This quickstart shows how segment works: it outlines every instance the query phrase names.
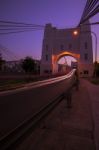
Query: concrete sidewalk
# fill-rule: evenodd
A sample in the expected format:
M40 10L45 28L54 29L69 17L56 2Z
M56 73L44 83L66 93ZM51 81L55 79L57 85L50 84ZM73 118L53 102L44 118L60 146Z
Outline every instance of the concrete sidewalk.
M90 104L91 102L91 108L93 121L94 125L93 123L94 131L94 137L96 148L96 150L99 150L99 85L94 85L87 81L83 80L82 79L81 85L82 83L85 87L86 86L88 94L89 94Z
M72 93L72 108L67 108L67 104L65 98L60 104L60 105L55 108L43 122L31 135L31 136L26 139L18 148L18 150L34 150L32 149L39 150L96 150L94 149L99 150L99 100L99 86L96 86L88 82L87 80L81 79L80 84L79 90L77 92L75 88L74 88Z

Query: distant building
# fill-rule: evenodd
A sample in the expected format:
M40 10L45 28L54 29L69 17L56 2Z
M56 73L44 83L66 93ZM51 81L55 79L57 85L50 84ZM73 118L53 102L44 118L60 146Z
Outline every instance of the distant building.
M15 72L19 73L22 72L20 73L24 72L23 68L22 67L22 61L24 60L20 59L22 60L9 61L5 61L5 62L2 67L2 71L5 72ZM40 60L35 60L36 68L35 66L35 71L38 75L40 72Z
M21 66L21 64L22 60L16 60L14 61L5 61L5 63L3 65L2 71L7 72L23 72L23 70Z

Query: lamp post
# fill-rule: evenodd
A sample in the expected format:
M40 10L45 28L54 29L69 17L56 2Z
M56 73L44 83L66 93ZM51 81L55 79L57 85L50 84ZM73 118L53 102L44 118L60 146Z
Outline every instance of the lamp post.
M90 33L94 35L95 39L95 65L97 61L97 37L96 33L95 33L92 31L84 31L79 33L82 33L80 34L86 33L84 34L89 33ZM73 34L75 35L75 36L79 34L77 30L74 30ZM96 77L96 64L94 67L94 74L95 72L94 76Z
M97 37L95 32L91 31L92 35L93 34L95 38L95 62L97 62Z
M80 32L81 34L86 33L84 34L89 33L90 33L94 35L95 39L95 62L97 62L97 37L95 32L91 31L83 31L85 32ZM76 29L73 33L75 36L79 34L77 30Z

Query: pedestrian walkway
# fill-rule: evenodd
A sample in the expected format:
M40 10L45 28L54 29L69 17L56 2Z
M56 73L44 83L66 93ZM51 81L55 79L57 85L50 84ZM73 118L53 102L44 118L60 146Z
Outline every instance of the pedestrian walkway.
M31 136L26 139L18 148L18 150L34 150L32 149L39 150L96 150L94 149L99 150L99 111L98 113L99 107L99 100L98 102L99 96L99 86L96 86L88 82L87 80L81 79L80 84L79 90L77 92L76 88L74 88L72 93L72 108L67 108L67 104L65 99L61 102L59 106L49 115L31 135Z
M99 150L99 85L94 85L87 81L83 80L83 84L86 86L89 96L92 109L92 115L94 126L94 137L96 148L96 150Z

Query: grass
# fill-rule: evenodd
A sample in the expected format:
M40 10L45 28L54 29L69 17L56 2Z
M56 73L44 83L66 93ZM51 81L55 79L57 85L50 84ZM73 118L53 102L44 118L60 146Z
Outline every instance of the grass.
M40 80L39 78L24 78L22 79L14 79L4 80L0 80L0 91L10 90L22 87L24 87L24 84L29 83L30 83Z
M38 79L27 77L29 78L15 79L7 79L3 80L5 79L1 80L0 81L0 91L10 90L22 87L24 87L24 84L32 82L39 80Z
M16 78L17 79L13 79L9 78L11 79L5 78L7 79L1 79L0 82L0 91L10 90L22 87L24 87L24 84L29 83L31 83L37 81L47 79L51 77L47 76L40 76L42 77L38 76L39 77L35 76L37 77L28 76L26 77L24 77L20 79Z
M17 76L18 75L14 76L14 79L13 76L10 78L7 76L4 77L6 78L0 78L0 91L3 91L10 90L22 87L24 87L24 84L29 83L31 83L37 81L51 78L61 76L59 75L64 75L62 74L57 74L55 75L54 75L50 76L52 75L38 76L33 76L29 75Z
M22 80L2 80L4 81L0 81L0 91L2 91L14 89L21 87L22 87L25 82Z

